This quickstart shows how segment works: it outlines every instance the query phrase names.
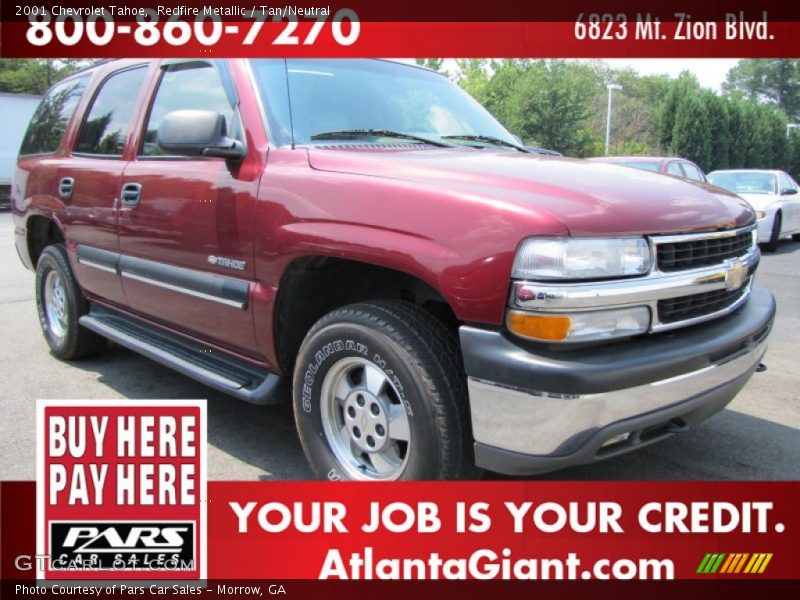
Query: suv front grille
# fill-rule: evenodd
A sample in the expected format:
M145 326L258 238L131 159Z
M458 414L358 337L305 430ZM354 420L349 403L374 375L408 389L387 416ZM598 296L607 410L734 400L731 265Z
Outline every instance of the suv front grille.
M657 306L660 323L673 323L706 316L725 309L736 303L749 290L749 283L735 290L720 290L658 301Z
M672 272L715 265L723 262L727 259L744 256L750 249L753 244L753 237L750 231L727 237L714 237L670 243L658 243L657 248L657 265L659 270L663 272Z

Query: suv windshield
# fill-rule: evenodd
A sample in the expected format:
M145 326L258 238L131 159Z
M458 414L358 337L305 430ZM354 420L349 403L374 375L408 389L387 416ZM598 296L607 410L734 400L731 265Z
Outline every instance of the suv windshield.
M708 177L709 182L715 185L734 193L767 194L774 194L777 192L776 177L772 173L744 171L738 172L721 172L709 174Z
M516 140L478 103L455 84L442 75L421 68L380 60L303 60L261 59L251 61L252 69L265 102L271 137L280 145L322 143L360 139L396 143L422 143L426 140L442 145L517 146Z

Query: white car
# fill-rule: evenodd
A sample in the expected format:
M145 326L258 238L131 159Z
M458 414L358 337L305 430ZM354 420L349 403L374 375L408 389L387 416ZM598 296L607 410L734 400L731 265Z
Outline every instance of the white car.
M709 173L708 178L710 183L735 193L749 202L757 213L758 231L758 241L767 251L776 251L781 238L791 235L793 240L800 241L800 194L798 194L798 185L793 178L783 171L771 170L740 169L742 170L720 170Z

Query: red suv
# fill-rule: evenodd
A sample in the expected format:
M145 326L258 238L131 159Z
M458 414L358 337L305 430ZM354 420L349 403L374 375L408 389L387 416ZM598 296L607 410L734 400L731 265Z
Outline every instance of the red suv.
M753 210L733 193L587 161L538 156L525 149L482 107L445 77L418 67L374 60L229 60L111 60L71 76L48 91L22 143L12 196L17 249L25 266L36 271L36 295L43 332L55 356L69 361L98 354L108 338L239 399L262 404L281 401L290 386L301 442L317 474L323 478L380 480L473 477L476 466L511 474L535 473L613 456L681 432L725 406L745 384L763 357L776 306L770 292L752 282L759 259Z

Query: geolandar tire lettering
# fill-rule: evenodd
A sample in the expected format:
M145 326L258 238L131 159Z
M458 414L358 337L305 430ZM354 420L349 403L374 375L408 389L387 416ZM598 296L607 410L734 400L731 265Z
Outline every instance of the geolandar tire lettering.
M318 477L333 481L345 479L368 480L425 479L459 478L474 474L464 378L455 337L439 320L415 305L398 301L381 301L350 305L333 311L318 321L304 339L295 366L294 406L298 430L305 453Z
M36 298L38 314L45 338L53 354L59 358L66 360L74 360L96 356L105 348L108 340L79 325L79 318L89 311L89 303L83 295L70 266L66 249L62 244L53 244L44 249L37 263L36 274Z

